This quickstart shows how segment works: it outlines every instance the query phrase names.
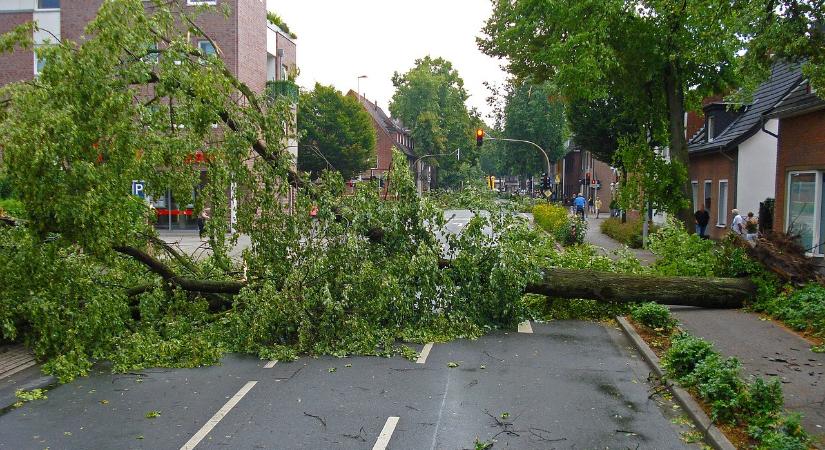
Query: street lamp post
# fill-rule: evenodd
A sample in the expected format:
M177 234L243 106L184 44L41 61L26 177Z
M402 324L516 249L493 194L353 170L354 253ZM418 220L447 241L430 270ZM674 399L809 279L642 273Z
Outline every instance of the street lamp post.
M369 77L366 75L361 75L357 77L357 89L359 100L360 101L361 101L361 97L360 84L361 79L364 79Z

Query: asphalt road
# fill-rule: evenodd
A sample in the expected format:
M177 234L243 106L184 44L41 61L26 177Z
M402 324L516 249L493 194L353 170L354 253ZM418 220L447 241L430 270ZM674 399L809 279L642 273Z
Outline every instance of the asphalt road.
M562 321L519 328L533 333L497 332L474 341L461 340L432 346L426 358L414 363L401 358L358 357L354 358L303 358L294 362L270 364L250 357L228 356L220 366L195 369L149 370L134 374L111 375L104 370L48 392L48 399L34 401L0 416L0 449L311 449L473 449L475 440L494 443L493 448L534 449L593 449L597 448L664 449L695 448L679 440L684 427L673 423L677 408L651 393L647 367L623 335L614 328L590 322ZM147 418L149 411L158 411L159 417Z

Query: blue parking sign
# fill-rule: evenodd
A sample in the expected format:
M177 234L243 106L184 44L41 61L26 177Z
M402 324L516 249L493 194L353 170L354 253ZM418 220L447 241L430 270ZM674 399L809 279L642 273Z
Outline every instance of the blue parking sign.
M133 180L132 183L132 195L138 196L139 198L144 199L145 199L145 183L146 182L142 181Z

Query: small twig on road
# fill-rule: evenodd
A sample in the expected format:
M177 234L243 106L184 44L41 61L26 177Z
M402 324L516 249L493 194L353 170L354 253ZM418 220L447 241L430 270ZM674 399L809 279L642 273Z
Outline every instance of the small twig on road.
M362 425L357 435L353 434L343 434L343 436L348 438L360 440L362 442L366 442L366 438L362 435L366 433Z
M528 430L532 436L542 441L549 442L555 442L568 440L565 438L558 438L552 439L542 435L538 432L545 433L548 435L552 433L547 430L536 427L529 427Z
M319 416L307 413L308 412L304 411L303 414L308 417L311 417L316 419L325 427L327 426L325 419Z
M304 367L305 366L302 366L293 373L293 374L288 377L283 377L275 378L275 380L280 380L278 381L286 380L288 381L289 380L296 376Z
M489 353L489 352L485 350L483 353L487 356L492 359L497 360L500 362L504 362L506 360L495 357Z
M633 431L624 430L616 429L615 432L617 433L621 433L637 435L639 434Z

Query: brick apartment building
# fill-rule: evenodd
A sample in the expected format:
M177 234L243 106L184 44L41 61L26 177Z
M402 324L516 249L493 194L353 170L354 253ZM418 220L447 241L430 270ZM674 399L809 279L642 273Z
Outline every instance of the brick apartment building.
M233 75L259 93L269 90L273 95L286 95L297 101L297 86L287 78L296 71L296 41L266 18L266 2L261 0L179 0L186 8L205 4L219 6L228 5L231 14L227 17L218 12L201 14L197 23L221 50L224 62ZM103 0L0 0L0 33L4 33L21 24L35 20L40 27L48 31L37 32L34 37L35 45L47 45L57 40L82 40L86 26L96 15ZM33 51L19 51L0 55L0 84L31 79L37 75L45 61L38 61ZM166 198L152 200L159 215L158 220L159 228L176 229L196 229L191 198L178 202L167 193ZM193 36L192 43L206 52L216 52L208 40ZM297 158L297 141L291 138L287 145L294 158Z
M611 183L615 186L616 174L610 165L594 157L591 152L582 149L572 141L568 141L568 152L559 163L561 172L560 189L558 193L560 199L568 199L581 193L588 199L601 199L601 204L600 212L605 213L609 212L614 193Z
M414 141L411 134L411 130L407 128L398 120L390 117L378 106L376 102L372 102L362 95L350 90L346 95L358 99L371 118L376 132L376 160L375 167L367 170L360 177L365 178L380 178L383 187L383 180L392 160L392 148L395 147L405 155L412 171L419 192L426 192L434 185L436 172L434 167L430 166L425 160L417 158L414 149Z

